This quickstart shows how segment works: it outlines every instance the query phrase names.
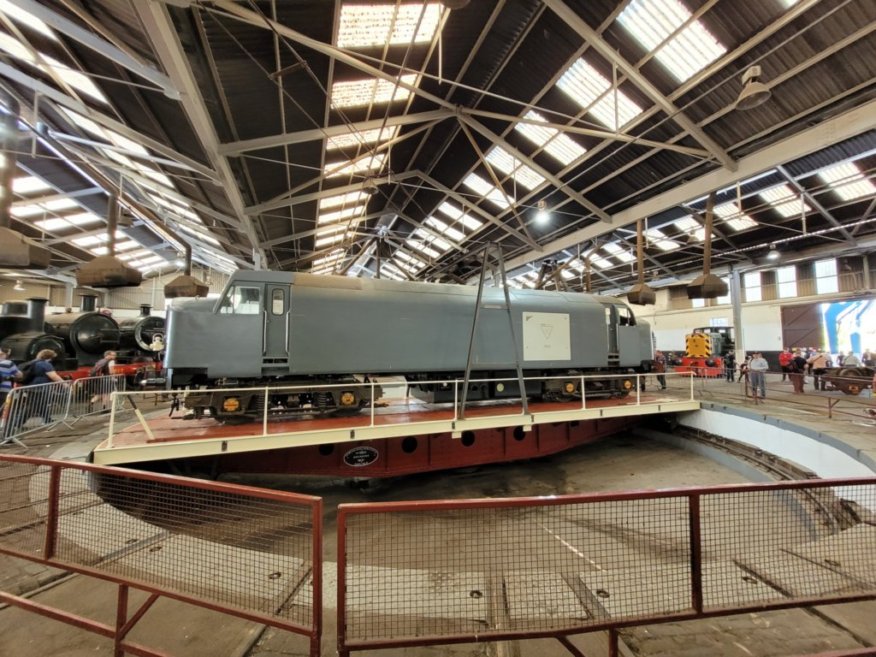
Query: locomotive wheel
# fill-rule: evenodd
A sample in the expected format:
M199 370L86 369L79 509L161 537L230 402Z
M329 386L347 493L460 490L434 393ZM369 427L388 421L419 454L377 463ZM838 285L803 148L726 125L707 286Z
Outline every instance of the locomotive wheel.
M855 396L859 395L862 388L860 383L856 381L849 381L849 379L862 378L862 372L855 368L844 368L839 371L838 378L834 385L840 389L845 394Z

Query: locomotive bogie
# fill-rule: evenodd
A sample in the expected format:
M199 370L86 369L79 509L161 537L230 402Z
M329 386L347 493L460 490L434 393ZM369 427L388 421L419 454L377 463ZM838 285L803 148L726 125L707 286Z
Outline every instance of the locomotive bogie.
M207 415L223 422L259 420L265 418L272 420L308 415L337 415L357 413L364 407L371 405L373 393L378 397L382 394L380 386L374 386L348 381L343 384L324 382L325 386L312 382L291 382L281 387L260 386L257 381L249 388L202 390L188 391L182 402L192 418L199 418Z

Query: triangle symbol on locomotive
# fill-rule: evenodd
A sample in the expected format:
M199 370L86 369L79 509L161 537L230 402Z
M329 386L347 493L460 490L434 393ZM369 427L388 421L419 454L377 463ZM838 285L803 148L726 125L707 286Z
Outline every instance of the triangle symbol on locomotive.
M549 339L552 333L553 326L549 324L541 324L542 333L545 339Z

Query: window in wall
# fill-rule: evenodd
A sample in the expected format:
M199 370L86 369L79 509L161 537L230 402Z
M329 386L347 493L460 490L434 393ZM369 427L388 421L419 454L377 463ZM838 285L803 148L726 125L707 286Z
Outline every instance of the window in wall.
M779 298L791 298L797 296L796 270L795 266L780 267L776 271L776 278Z
M815 261L816 292L820 294L837 293L839 289L837 270L837 264L835 259L826 259L826 260Z
M706 305L706 300L702 298L693 298L695 299L691 299L693 309L694 308L704 308Z
M760 272L745 273L743 280L745 292L745 298L746 302L762 301L762 297L761 276Z

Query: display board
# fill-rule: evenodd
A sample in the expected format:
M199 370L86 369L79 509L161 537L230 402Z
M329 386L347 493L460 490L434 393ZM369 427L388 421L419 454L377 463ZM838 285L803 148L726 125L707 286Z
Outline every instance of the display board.
M523 312L523 361L548 361L571 360L570 319L568 314L560 313L549 313Z

